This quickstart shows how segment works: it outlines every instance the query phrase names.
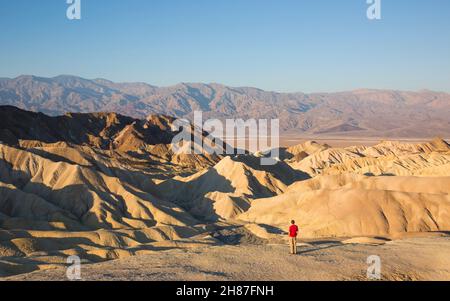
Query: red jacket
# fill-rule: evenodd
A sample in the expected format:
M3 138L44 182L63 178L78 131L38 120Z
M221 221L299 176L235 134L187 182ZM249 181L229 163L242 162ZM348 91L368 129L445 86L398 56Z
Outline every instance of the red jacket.
M289 229L289 237L293 238L296 237L297 237L299 229L297 225L291 225Z

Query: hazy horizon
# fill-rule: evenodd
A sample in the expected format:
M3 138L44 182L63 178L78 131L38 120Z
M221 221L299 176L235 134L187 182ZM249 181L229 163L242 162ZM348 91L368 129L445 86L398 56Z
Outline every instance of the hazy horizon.
M443 93L450 94L450 91L436 90L425 88L414 90L410 90L387 88L381 88L361 87L348 90L335 90L313 91L287 91L267 90L257 86L241 85L234 86L218 82L201 82L183 81L161 86L153 83L142 81L116 81L106 78L99 77L89 78L77 75L69 74L60 74L48 76L45 76L33 74L20 74L12 77L4 76L0 76L0 80L4 79L11 80L29 76L32 77L48 79L52 79L60 77L72 77L90 81L100 80L104 80L112 82L116 84L143 84L158 88L166 88L184 84L218 85L233 88L246 88L262 90L262 91L283 94L295 94L299 93L310 94L330 94L350 92L361 91L365 90L372 91L387 91L410 92L417 93L427 91L437 93Z

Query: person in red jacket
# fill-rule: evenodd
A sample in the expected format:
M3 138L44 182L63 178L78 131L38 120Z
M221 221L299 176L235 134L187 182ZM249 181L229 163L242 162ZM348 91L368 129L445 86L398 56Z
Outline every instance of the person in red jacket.
M292 254L297 254L297 238L299 229L294 220L292 220L291 223L291 225L289 229L289 234L290 252Z

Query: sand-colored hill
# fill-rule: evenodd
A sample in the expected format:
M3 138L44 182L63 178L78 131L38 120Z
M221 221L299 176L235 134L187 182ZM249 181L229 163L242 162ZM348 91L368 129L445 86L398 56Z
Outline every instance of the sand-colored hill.
M1 183L10 184L1 186L6 191L11 190L11 193L4 193L0 196L4 208L8 209L1 212L7 216L35 220L45 220L46 216L54 215L57 217L47 220L51 222L64 222L66 218L92 229L112 229L130 227L146 227L158 224L169 224L185 226L195 223L194 219L174 204L159 199L128 184L122 182L117 178L108 176L91 168L62 162L55 162L26 151L3 145L0 145L0 163L1 167L0 176ZM23 193L29 195L30 206L34 206L35 201L41 204L36 206L37 212L26 207L26 202L21 201L19 197L15 200L15 193ZM58 218L59 214L63 218Z
M307 141L307 142L287 148L286 153L291 155L291 158L287 157L293 161L300 161L309 156L313 154L318 152L328 150L326 149L331 148L327 145L322 145L314 141Z
M75 156L70 164L65 160L56 162L36 154L36 151L29 151L0 144L0 256L9 258L0 263L0 275L20 273L39 268L55 262L63 263L65 256L78 255L86 260L95 261L119 258L168 247L174 247L172 242L196 236L205 231L196 219L176 204L160 199L130 184L134 177L132 171L127 178L126 171L120 172L124 181L116 177L103 173L86 161L76 155L76 151L67 156ZM195 245L197 240L193 239L185 246ZM203 244L209 242L201 240ZM52 149L46 148L48 152Z
M249 208L251 200L280 194L292 183L302 179L305 175L292 169L288 164L281 162L274 166L259 166L259 158L245 155L236 157L225 157L214 167L198 173L186 178L176 177L160 184L157 188L161 198L168 199L191 211L195 215L209 220L234 218L238 214L244 212Z
M421 176L450 176L450 147L443 139L436 139L429 143L419 144L414 144L394 142L383 142L377 146L369 147L328 148L324 150L315 152L301 160L292 160L288 161L293 168L307 173L312 176L323 174L338 174L349 173L377 175L393 175L404 176L408 175Z
M303 235L310 237L325 236L388 235L402 232L420 232L445 230L449 228L450 206L449 200L450 174L450 146L442 139L436 139L429 143L415 144L392 142L384 142L373 147L328 148L316 151L301 160L288 160L289 164L296 169L308 173L312 179L295 183L287 188L284 194L267 199L254 200L250 209L239 217L245 221L269 225L282 228L290 218L299 220Z
M283 194L272 198L255 200L250 209L238 217L247 222L268 225L281 228L286 227L286 220L293 219L299 222L302 237L345 237L379 235L384 236L407 232L419 232L442 231L449 229L450 225L450 178L401 177L379 177L375 178L349 175L321 176L304 182L294 184Z

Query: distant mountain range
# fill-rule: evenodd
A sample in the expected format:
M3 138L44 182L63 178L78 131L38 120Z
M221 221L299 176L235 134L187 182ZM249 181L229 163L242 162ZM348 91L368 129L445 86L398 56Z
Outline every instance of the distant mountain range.
M360 90L336 93L316 93L312 94L267 92L256 88L242 87L237 88L216 84L184 83L168 87L158 87L143 83L116 83L103 79L90 80L72 76L59 76L52 78L32 76L22 76L12 79L0 78L0 105L11 105L23 109L53 115L62 115L68 112L113 112L136 118L142 119L151 114L162 114L178 117L190 118L195 110L203 111L205 118L258 118L279 118L281 127L285 132L308 136L329 136L425 138L435 136L450 137L450 94L425 90L417 92L412 92L385 90Z

